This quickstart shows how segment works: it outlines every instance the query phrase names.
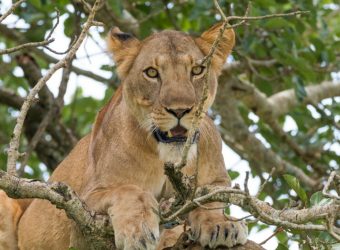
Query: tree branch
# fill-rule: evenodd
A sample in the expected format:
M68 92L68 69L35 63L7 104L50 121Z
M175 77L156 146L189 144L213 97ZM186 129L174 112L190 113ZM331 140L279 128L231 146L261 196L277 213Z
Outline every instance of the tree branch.
M17 119L17 123L14 129L12 138L10 142L10 146L8 152L7 170L10 174L15 175L16 173L16 162L20 154L19 154L18 150L20 141L20 137L25 119L28 111L33 101L35 96L39 91L46 83L49 78L59 69L66 66L69 61L73 58L76 52L80 46L92 24L95 14L99 7L101 0L97 0L94 5L90 14L85 24L79 37L66 56L52 67L43 78L41 78L35 86L30 92L27 97L22 107L19 115Z
M109 86L117 86L117 84L114 80L103 77L90 71L84 70L80 68L73 65L71 66L72 72L73 72L78 75L82 75L88 77L104 84L106 84ZM6 25L0 24L0 33L6 37L6 38L10 39L15 42L20 43L26 43L28 42L24 35L14 29L9 29ZM31 51L40 57L44 60L49 63L55 64L60 60L56 58L47 54L43 51L35 47L31 47Z
M70 136L66 134L63 128L64 125L59 121L57 121L53 124L48 124L47 131L52 137L50 141L47 141L43 136L37 145L36 152L40 160L47 165L50 170L54 170L57 165L67 154L73 147L75 142L70 141ZM37 103L34 103L31 108L28 114L27 118L25 122L25 133L29 141L33 137L36 132L37 128L46 115L47 109L43 107ZM3 87L0 87L0 103L4 104L18 110L19 111L25 100L23 97L21 97L12 91Z
M55 39L52 38L50 39L39 42L33 42L27 43L11 48L0 50L0 55L13 53L17 51L33 47L46 46L46 45L51 43L54 42Z
M108 216L100 215L94 213L89 210L85 203L83 203L72 189L63 183L47 183L26 179L16 177L0 170L0 188L4 190L10 198L36 198L48 200L58 208L64 210L69 218L75 221L87 240L93 247L93 249L102 249L100 247L111 245L108 241L108 239L113 238L113 231Z
M295 91L292 89L282 91L271 96L268 99L269 104L271 109L273 109L273 116L278 117L287 113L295 107L299 105L306 105L311 102L317 103L324 99L333 97L340 96L340 81L335 82L325 81L318 85L310 85L305 87L307 95L302 102L298 101L295 95Z
M215 102L215 107L220 115L223 117L222 122L220 126L224 128L229 138L228 139L233 138L237 144L238 150L245 151L247 155L248 159L257 163L257 167L261 168L264 167L269 173L274 166L277 169L278 173L282 173L289 172L293 174L306 185L313 189L314 189L320 184L319 180L315 180L306 174L299 168L285 161L270 149L265 147L254 135L250 133L241 116L238 110L236 101L232 93L233 89L235 79L225 77L220 78L220 83ZM258 169L258 172L262 172L262 169Z
M314 152L310 153L308 149L304 149L289 135L284 131L278 122L271 104L265 94L263 93L252 84L244 80L235 79L231 88L235 94L235 96L242 100L246 105L249 108L259 116L262 120L268 124L275 134L279 136L293 151L307 163L311 165L314 169L321 173L325 173L328 167L321 164L317 162L320 158Z
M6 18L13 13L13 12L19 5L25 1L27 0L20 0L16 2L11 6L11 8L10 9L0 16L0 23Z

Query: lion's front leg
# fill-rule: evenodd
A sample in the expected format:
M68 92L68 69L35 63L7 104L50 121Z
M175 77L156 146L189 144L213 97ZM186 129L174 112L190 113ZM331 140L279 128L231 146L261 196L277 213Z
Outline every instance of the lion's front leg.
M158 206L157 202L151 193L143 190L135 185L125 185L112 189L98 192L94 192L93 196L88 196L88 200L90 208L96 208L95 210L99 211L103 209L107 212L111 219L114 231L115 239L115 244L118 249L130 250L131 249L137 249L150 250L155 249L159 239L159 225Z
M244 221L233 221L225 215L223 209L216 209L211 210L202 208L198 208L189 213L189 223L191 227L192 235L192 239L200 243L202 247L207 247L214 248L218 246L223 246L232 247L239 244L245 244L247 241L248 229ZM223 204L218 202L214 202L216 203L207 204L208 207L213 208L219 208L223 206Z

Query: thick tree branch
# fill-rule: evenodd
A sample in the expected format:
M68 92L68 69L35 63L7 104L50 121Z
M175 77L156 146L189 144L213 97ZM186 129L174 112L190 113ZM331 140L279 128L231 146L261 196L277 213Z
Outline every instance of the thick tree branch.
M221 83L215 101L215 107L220 115L222 116L222 120L221 127L225 129L225 131L229 137L234 139L237 144L239 150L245 151L249 160L256 162L258 167L260 168L264 167L269 173L274 166L277 169L278 173L282 173L289 172L293 174L306 185L314 189L319 185L319 181L315 180L305 173L299 168L282 159L270 149L265 147L253 134L249 132L248 128L245 124L238 110L236 101L232 93L234 84L232 78L225 78L225 76L219 79ZM258 169L258 172L262 172L262 169Z
M74 191L72 191L70 187L62 183L47 183L26 179L16 177L0 170L0 188L4 190L11 198L36 198L48 200L58 208L63 209L69 218L74 220L79 228L93 248L94 249L101 249L102 247L106 247L110 245L107 239L113 238L113 231L108 216L98 215L92 212L87 208L86 204L82 202Z
M278 117L287 113L295 107L299 105L305 105L311 102L313 103L317 103L324 99L333 97L340 96L340 81L334 82L329 81L325 81L318 85L310 85L305 87L307 95L302 102L299 102L297 98L293 89L287 90L282 91L273 95L268 98L268 102L270 103L270 107L274 110L273 115Z
M317 162L319 158L315 152L310 153L307 149L302 148L293 138L284 131L277 120L277 116L273 113L276 111L272 109L272 104L268 100L265 94L263 93L252 84L246 81L240 80L234 78L233 84L231 88L236 97L240 99L254 112L265 122L270 126L274 133L280 137L293 151L307 163L311 165L314 169L324 174L328 167L321 164Z
M16 56L16 60L18 64L22 69L24 73L24 77L25 77L30 87L33 88L36 84L43 76L41 72L40 68L35 59L31 56L28 54L24 53ZM38 94L39 98L39 103L43 106L47 108L49 107L54 100L53 94L52 93L48 88L47 86L43 86L39 92Z
M310 208L306 208L298 210L294 209L289 209L277 210L273 208L266 202L260 200L253 196L251 196L246 192L238 189L226 187L204 187L197 190L197 197L191 201L188 201L174 213L167 217L162 217L162 223L171 222L177 217L186 214L199 206L198 203L203 205L208 203L217 201L225 203L230 203L241 207L249 212L254 216L265 223L293 229L326 231L327 229L326 225L314 224L305 224L308 222L312 222L321 219L326 219L328 214L336 213L338 217L340 214L340 206L334 202L324 205L316 205Z
M0 86L0 103L2 103L14 108L19 109L23 103L24 99L11 90Z

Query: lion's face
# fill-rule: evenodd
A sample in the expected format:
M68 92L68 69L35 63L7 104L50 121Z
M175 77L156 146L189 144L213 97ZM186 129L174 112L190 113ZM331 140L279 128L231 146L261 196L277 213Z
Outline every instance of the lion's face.
M181 154L181 150L187 138L187 134L196 108L202 96L203 89L205 68L199 65L199 62L210 49L212 37L216 37L219 28L214 27L209 31L205 32L200 38L194 38L186 34L176 31L165 31L154 34L141 42L134 38L122 33L117 29L112 30L108 45L113 51L118 67L118 71L123 81L123 96L131 113L137 118L140 126L144 129L157 141L160 155L163 160L178 158ZM217 86L217 78L220 68L231 48L231 44L223 54L220 50L213 62L208 81L209 94L203 111L207 111L214 99ZM230 45L235 39L228 37ZM234 33L229 31L229 35ZM220 49L225 48L220 45Z

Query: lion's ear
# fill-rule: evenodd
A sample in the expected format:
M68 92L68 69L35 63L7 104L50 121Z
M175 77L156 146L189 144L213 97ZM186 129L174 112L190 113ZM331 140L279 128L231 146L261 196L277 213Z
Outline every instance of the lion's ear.
M231 29L226 29L223 34L223 36L219 43L217 48L215 51L212 62L213 66L220 70L225 62L228 55L230 54L233 47L235 43L235 35L233 30ZM222 22L216 24L208 30L202 33L200 37L196 38L195 41L196 43L206 56L208 54L214 42L218 36L220 31L220 29L223 24Z
M132 64L134 60L138 53L140 45L140 41L132 35L127 33L122 32L118 27L113 27L109 33L107 38L107 42L108 50L112 52L114 60L117 66L117 70L119 77L124 78L129 71Z

